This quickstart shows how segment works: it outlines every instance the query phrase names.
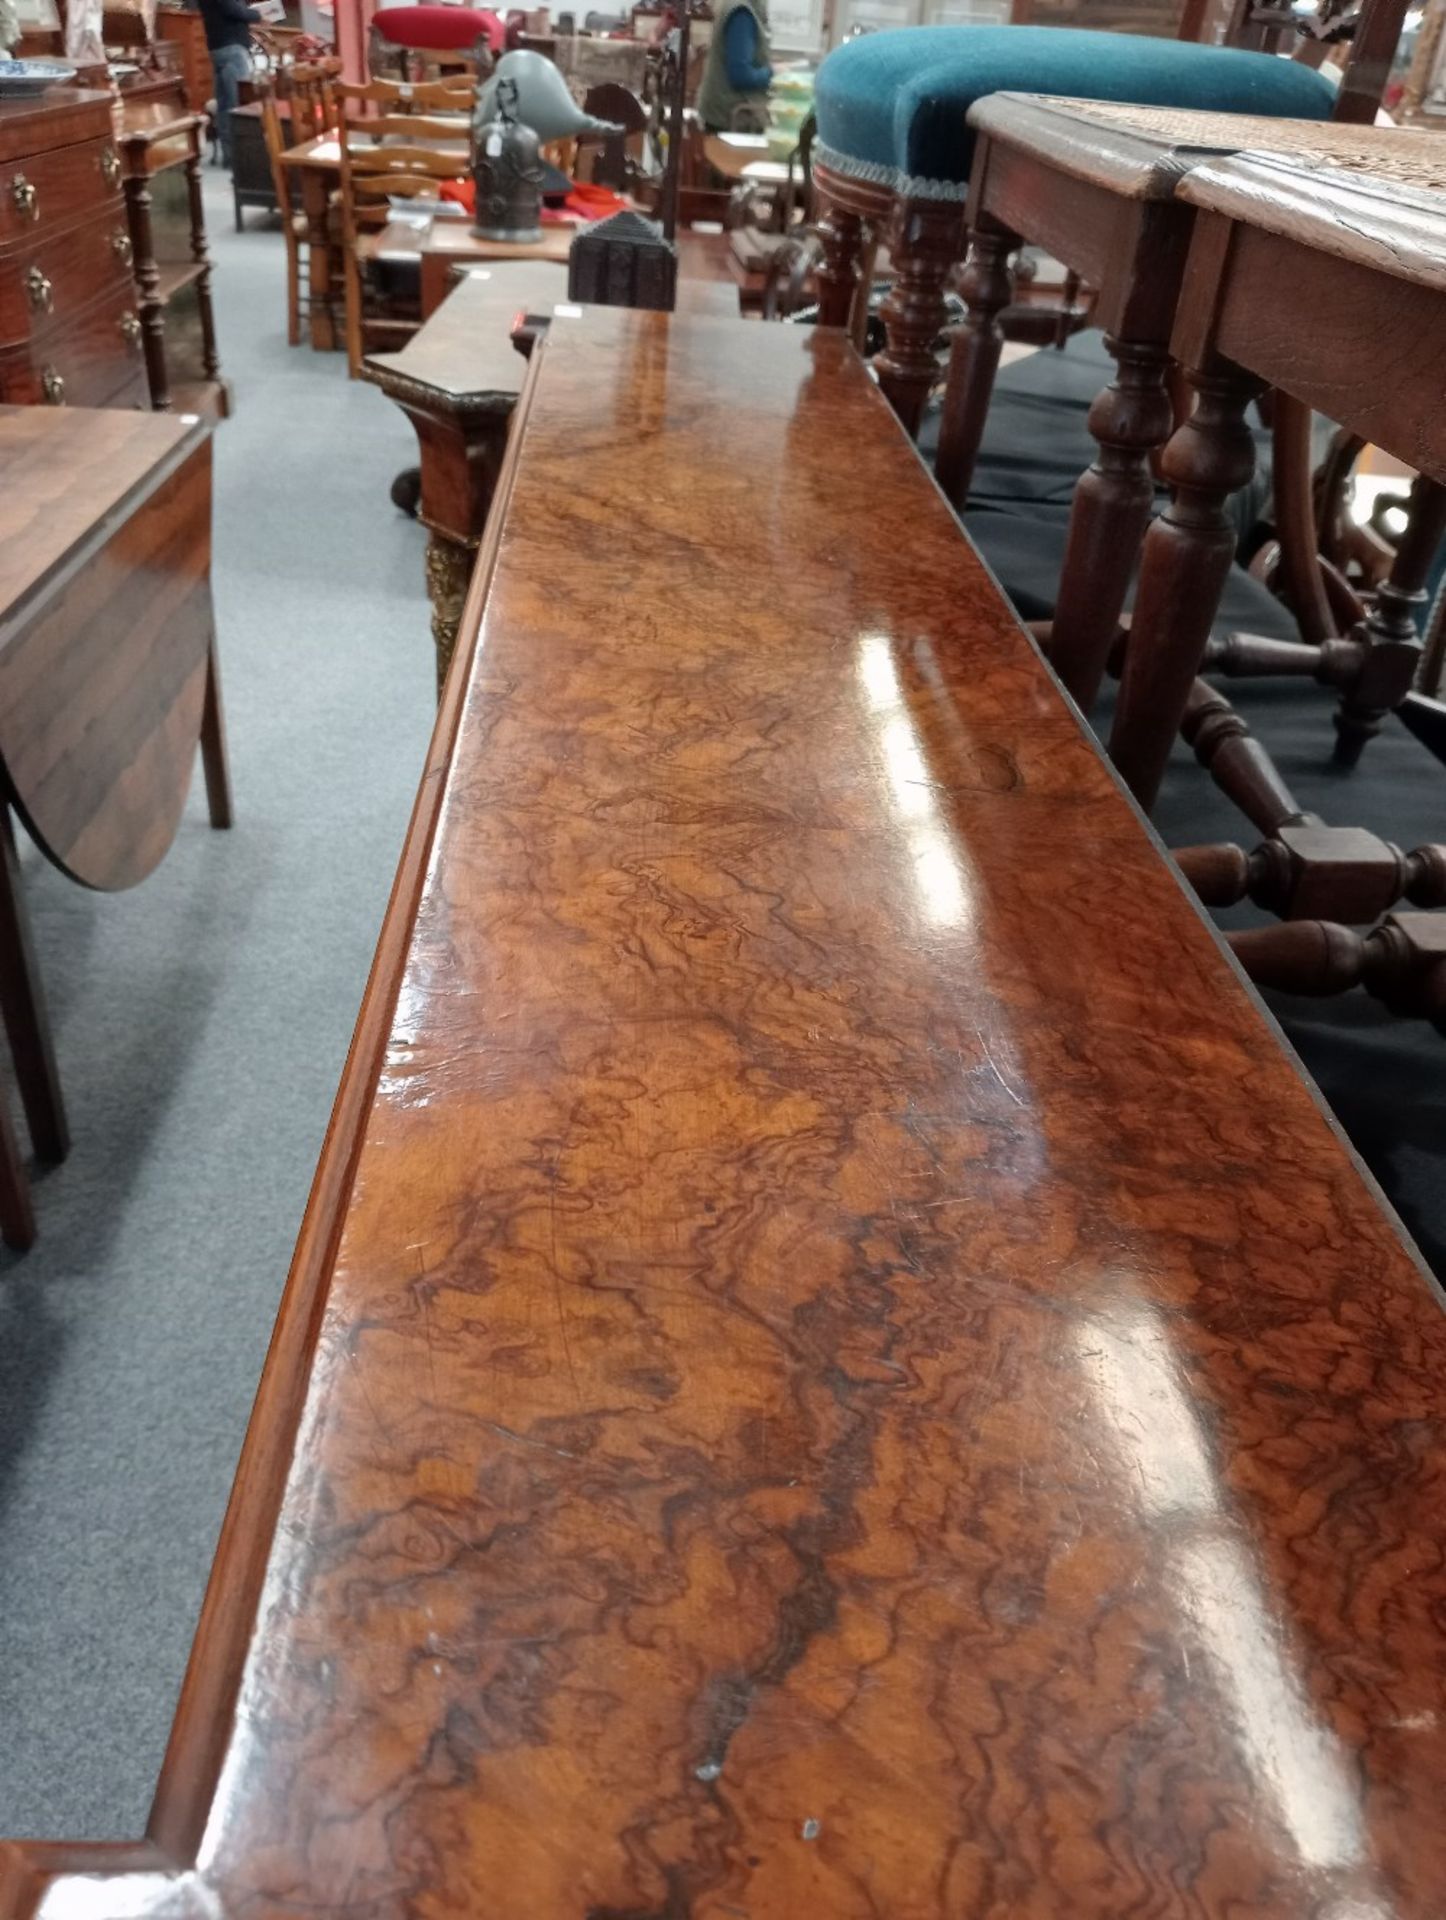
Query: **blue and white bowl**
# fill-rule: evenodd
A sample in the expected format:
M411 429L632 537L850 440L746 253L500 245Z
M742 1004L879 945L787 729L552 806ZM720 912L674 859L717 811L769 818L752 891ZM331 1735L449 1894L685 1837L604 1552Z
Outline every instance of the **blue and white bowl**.
M51 86L73 80L76 72L75 67L58 61L0 59L0 97L12 97L38 94Z

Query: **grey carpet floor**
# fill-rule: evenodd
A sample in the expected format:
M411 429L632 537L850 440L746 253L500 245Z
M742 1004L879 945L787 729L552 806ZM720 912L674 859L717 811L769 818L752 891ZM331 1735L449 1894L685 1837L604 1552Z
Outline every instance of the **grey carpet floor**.
M235 416L217 431L214 577L237 815L231 834L210 832L198 777L178 840L158 873L129 895L90 895L31 857L26 877L75 1138L70 1160L36 1179L40 1240L24 1258L0 1251L0 1835L128 1836L141 1832L237 1454L413 798L434 710L420 533L388 504L389 478L416 455L408 423L373 387L347 381L343 359L284 344L282 244L273 231L233 232L228 184L211 173L206 184L223 364L235 387Z

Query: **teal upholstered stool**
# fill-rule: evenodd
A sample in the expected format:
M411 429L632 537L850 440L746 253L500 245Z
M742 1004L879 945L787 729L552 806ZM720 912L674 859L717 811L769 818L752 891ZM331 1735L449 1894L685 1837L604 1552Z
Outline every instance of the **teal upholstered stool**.
M877 362L881 383L908 426L915 427L931 379L930 348L944 317L943 289L950 266L959 258L973 138L965 120L970 106L987 95L1006 91L1309 119L1329 119L1337 96L1332 84L1316 69L1270 54L1131 35L1070 29L1007 27L911 27L864 36L831 52L819 70L815 98L818 132L814 166L823 206L822 318L829 324L846 324L859 276L863 224L891 220L890 247L897 281L885 314L890 343Z

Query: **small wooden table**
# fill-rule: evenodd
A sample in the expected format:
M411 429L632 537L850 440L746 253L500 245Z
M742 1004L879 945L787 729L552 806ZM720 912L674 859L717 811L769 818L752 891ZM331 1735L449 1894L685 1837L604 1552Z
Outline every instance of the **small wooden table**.
M0 770L8 801L50 861L84 885L113 891L135 885L151 872L171 844L186 800L199 739L213 827L230 826L231 813L210 587L211 424L187 416L0 407L0 621ZM33 1143L42 1158L63 1158L69 1134L6 814L0 876L0 994Z
M1437 152L1437 135L1246 115L1165 110L1000 93L977 104L968 115L977 137L966 217L971 245L962 287L969 315L952 352L936 475L958 509L966 502L1003 340L998 317L1013 295L1008 256L1024 241L1043 246L1097 290L1094 315L1120 371L1095 402L1088 422L1101 452L1076 491L1050 644L1051 664L1086 712L1097 694L1155 500L1152 464L1172 430L1172 409L1166 382L1171 340L1194 219L1194 206L1176 190L1192 169L1211 156L1242 151L1308 151L1318 163L1372 153ZM1308 506L1309 473L1278 474L1280 507L1287 512L1297 492ZM1292 598L1301 605L1311 588L1302 580Z
M1204 162L1182 177L1175 191L1196 213L1171 349L1196 387L1200 405L1164 450L1163 469L1176 494L1145 540L1122 684L1111 737L1110 754L1142 804L1151 805L1209 636L1233 545L1223 503L1253 471L1253 444L1244 424L1245 408L1269 385L1388 451L1436 483L1446 476L1446 195L1432 187L1441 178L1433 137L1405 135L1365 151L1360 166L1346 170L1342 153L1246 156ZM1369 709L1369 682L1355 696Z
M596 309L554 326L532 363L374 967L267 1363L145 1842L0 1845L0 1914L562 1920L630 1916L817 1920L1304 1920L1333 1913L1438 1920L1446 1901L1443 1491L1446 1487L1446 1312L1309 1086L1054 685L842 334Z

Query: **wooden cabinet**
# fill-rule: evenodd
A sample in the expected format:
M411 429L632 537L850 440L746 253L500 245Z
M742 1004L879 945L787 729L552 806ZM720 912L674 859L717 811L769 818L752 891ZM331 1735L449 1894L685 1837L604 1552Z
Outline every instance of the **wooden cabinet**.
M120 163L112 133L110 95L100 92L58 88L37 100L0 102L0 402L28 404L145 405L146 387L135 286L131 274L132 249L120 187Z
M230 411L229 391L221 378L210 290L211 267L206 239L201 179L203 118L165 106L127 109L119 138L128 229L132 246L144 359L152 407L224 415Z
M192 7L163 4L158 9L156 20L156 36L173 47L183 83L187 108L193 112L206 114L214 91L213 75L201 14Z

